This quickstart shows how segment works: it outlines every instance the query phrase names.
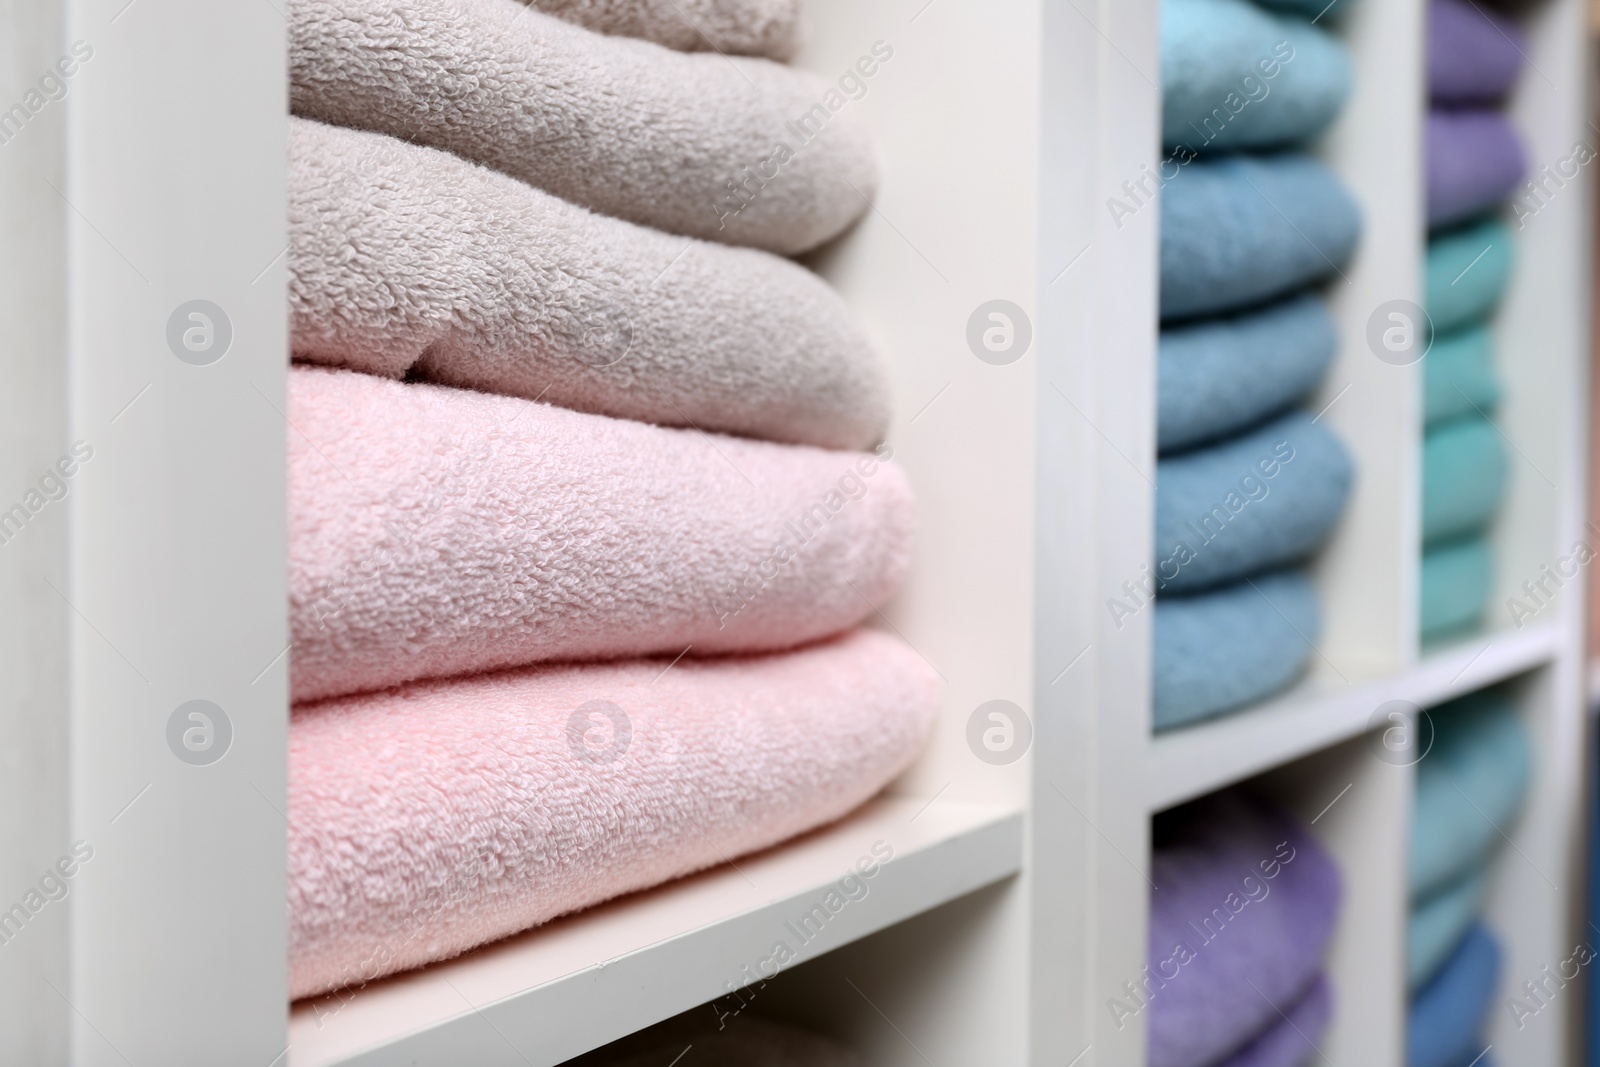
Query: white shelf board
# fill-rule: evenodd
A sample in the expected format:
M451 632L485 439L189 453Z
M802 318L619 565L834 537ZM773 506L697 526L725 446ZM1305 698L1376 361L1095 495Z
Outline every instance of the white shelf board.
M1240 713L1155 736L1149 746L1144 777L1148 810L1154 813L1254 776L1366 732L1378 707L1391 700L1406 700L1425 708L1501 681L1556 658L1563 636L1555 621L1473 637L1434 649L1418 664L1405 671L1368 678L1349 677L1348 683L1321 673L1282 696Z
M837 824L752 857L588 910L458 958L317 1001L298 1002L290 1012L289 1067L406 1065L548 1067L742 987L781 940L797 952L792 966L1017 873L1023 858L1023 816L1017 808L941 801L920 798L881 797ZM802 945L791 929L880 841L893 849L893 858L865 881L866 895L841 907L811 941Z

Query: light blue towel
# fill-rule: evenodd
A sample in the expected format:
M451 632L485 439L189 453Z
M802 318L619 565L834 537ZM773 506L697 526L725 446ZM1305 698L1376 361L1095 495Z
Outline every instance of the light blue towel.
M1409 988L1414 992L1433 977L1470 928L1480 908L1487 872L1480 868L1441 888L1428 897L1414 904L1408 923L1407 966Z
M1315 590L1302 573L1290 571L1266 574L1207 593L1191 596L1157 598L1153 610L1153 726L1158 731L1228 712L1259 701L1290 685L1303 671L1320 636L1320 611Z
M1493 571L1492 553L1487 538L1481 535L1472 535L1454 541L1442 542L1425 550L1421 559L1419 630L1423 641L1439 639L1453 633L1471 628L1480 622L1487 606Z
M1160 314L1164 321L1236 310L1273 299L1329 277L1349 259L1360 236L1360 217L1357 205L1330 169L1308 156L1290 153L1259 156L1239 155L1189 162L1161 193L1160 276Z
M1316 388L1331 361L1337 345L1337 330L1322 300L1303 293L1252 312L1167 328L1161 332L1158 356L1158 449L1170 453L1243 430L1301 401Z
M1157 465L1155 518L1156 582L1160 594L1193 592L1302 560L1323 544L1344 510L1354 475L1348 451L1333 433L1302 411L1295 411L1249 432L1214 445L1161 460Z
M1407 1067L1465 1067L1486 1048L1480 1037L1492 1007L1501 965L1501 949L1482 924L1475 924L1437 975L1413 1000L1407 1018Z
M1432 236L1427 247L1425 275L1425 297L1426 309L1436 333L1444 333L1485 318L1495 309L1506 287L1512 266L1512 236L1506 226L1496 217L1490 216Z
M1500 693L1485 690L1431 709L1427 715L1435 730L1431 748L1417 765L1408 879L1414 900L1422 899L1481 866L1509 831L1527 790L1532 766L1531 743L1525 726L1515 707Z
M1422 532L1425 546L1453 539L1481 529L1493 518L1504 497L1507 475L1507 454L1502 437L1490 421L1475 413L1434 426L1425 434L1422 453L1423 469Z
M1491 414L1501 400L1501 382L1494 363L1492 334L1486 325L1477 323L1435 336L1424 360L1424 421L1429 428L1446 420L1475 413Z
M1196 151L1279 146L1315 138L1333 121L1348 96L1351 78L1347 49L1337 38L1302 18L1273 14L1246 0L1163 0L1161 7L1161 68L1163 95L1163 139L1168 147L1186 146Z

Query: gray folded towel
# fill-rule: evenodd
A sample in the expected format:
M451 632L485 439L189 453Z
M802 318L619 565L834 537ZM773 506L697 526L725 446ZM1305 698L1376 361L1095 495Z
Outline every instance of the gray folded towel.
M783 61L792 57L800 42L800 0L531 0L530 7L605 34L642 38L679 51L715 51L735 55L755 55Z
M876 187L875 148L866 120L840 85L866 92L865 76L894 54L883 42L837 84L761 59L675 52L649 42L601 35L509 0L291 0L290 97L293 113L339 125L372 130L453 152L594 210L667 231L791 254L811 249L841 232L867 209Z
M834 448L866 448L881 440L890 416L889 384L881 358L843 300L816 275L774 254L675 237L586 211L512 179L442 152L379 135L291 118L289 192L291 341L296 360L516 396L609 416Z

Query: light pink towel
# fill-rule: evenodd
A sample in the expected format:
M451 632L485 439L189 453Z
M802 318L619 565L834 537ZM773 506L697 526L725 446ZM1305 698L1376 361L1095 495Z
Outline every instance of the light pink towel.
M850 628L893 592L907 569L914 505L904 474L878 454L830 452L657 427L498 396L316 368L294 367L289 382L291 691L297 701L409 682L552 660L762 651L791 647Z
M676 237L579 208L520 182L440 151L298 118L290 123L289 215L291 332L295 359L544 400L564 407L646 421L833 448L868 448L882 439L891 412L887 376L879 354L843 300L812 272L770 253Z
M727 861L839 818L872 796L909 765L932 727L937 687L931 670L910 648L882 633L858 632L818 646L768 657L643 662L536 668L296 707L291 720L289 763L289 885L291 996L303 997L446 958L577 909Z
M876 151L857 99L869 92L865 74L892 60L893 47L882 41L837 83L762 59L676 52L645 41L603 36L511 0L290 0L290 101L294 113L339 125L373 130L455 152L594 210L670 232L795 255L834 237L866 211L876 187Z
M800 41L800 0L530 0L538 10L602 33L645 39L681 51L716 51L732 55L757 55L780 60L791 58Z

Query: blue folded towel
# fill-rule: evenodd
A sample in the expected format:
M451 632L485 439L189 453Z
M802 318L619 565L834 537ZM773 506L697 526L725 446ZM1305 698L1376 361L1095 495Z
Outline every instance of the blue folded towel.
M1487 537L1472 535L1454 541L1442 542L1425 550L1421 559L1419 629L1422 640L1434 640L1471 627L1481 621L1488 602L1493 570L1492 555Z
M1500 947L1481 923L1475 924L1433 980L1414 997L1408 1014L1407 1037L1407 1067L1464 1067L1486 1048L1479 1036L1484 1028L1498 982L1501 959Z
M1504 292L1512 266L1512 236L1500 219L1490 216L1432 236L1427 246L1425 276L1426 309L1436 333L1444 333L1485 318L1494 310Z
M1163 189L1161 197L1160 272L1160 311L1163 321L1233 310L1261 303L1323 279L1348 260L1359 238L1360 216L1356 204L1332 171L1316 160L1298 153L1261 156L1233 156L1189 162Z
M1407 964L1408 987L1414 992L1433 977L1470 928L1479 910L1485 885L1486 871L1479 867L1414 904L1408 923Z
M1337 344L1337 330L1322 300L1302 294L1245 314L1170 327L1161 332L1158 355L1158 448L1163 452L1177 451L1252 426L1305 398L1314 390L1332 360Z
M1453 881L1482 866L1509 829L1526 793L1532 766L1531 741L1517 709L1500 693L1484 690L1434 708L1427 714L1435 729L1431 748L1417 765L1408 879L1414 901L1429 896Z
M1425 546L1452 539L1482 529L1493 517L1504 497L1507 475L1507 456L1502 437L1490 421L1475 413L1431 427L1424 436L1422 455L1423 474L1422 533Z
M1348 96L1351 80L1349 59L1344 45L1335 37L1301 18L1273 14L1246 0L1163 0L1161 7L1161 69L1163 93L1163 139L1169 147L1187 146L1195 151L1279 146L1317 137L1333 121Z
M1155 534L1157 590L1163 594L1192 592L1304 559L1324 543L1344 509L1353 477L1353 466L1347 451L1336 435L1298 410L1238 437L1158 461L1156 480Z
M1477 323L1435 336L1424 362L1424 421L1429 428L1446 420L1474 413L1491 414L1501 399L1501 382L1494 363L1492 334L1486 325Z
M1155 600L1153 622L1153 726L1163 730L1231 711L1261 700L1288 686L1302 673L1320 636L1320 612L1315 590L1302 573L1290 571L1261 575L1211 592L1190 596L1162 597Z

